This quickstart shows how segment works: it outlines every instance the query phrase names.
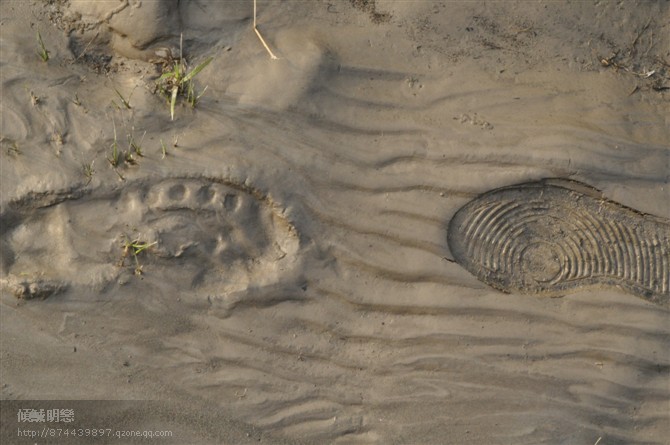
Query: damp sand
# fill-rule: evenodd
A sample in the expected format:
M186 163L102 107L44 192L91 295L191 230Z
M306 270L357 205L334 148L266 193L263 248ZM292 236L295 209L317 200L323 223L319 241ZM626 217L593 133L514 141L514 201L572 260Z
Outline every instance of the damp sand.
M447 239L449 224L460 209L492 189L551 178L577 181L599 190L608 201L667 222L670 217L669 43L670 4L659 2L538 3L343 1L258 3L257 27L277 60L272 59L254 31L252 1L70 2L3 1L0 5L1 159L0 166L2 399L155 399L174 408L181 443L491 443L662 444L668 436L669 327L667 308L639 296L640 289L594 282L548 295L490 286L460 264ZM194 78L197 91L208 87L194 109L179 102L172 121L166 98L154 94L156 77L178 57L181 50L191 68L213 56L212 62ZM50 55L46 63L36 54L38 30ZM149 428L154 420L148 412L135 420Z

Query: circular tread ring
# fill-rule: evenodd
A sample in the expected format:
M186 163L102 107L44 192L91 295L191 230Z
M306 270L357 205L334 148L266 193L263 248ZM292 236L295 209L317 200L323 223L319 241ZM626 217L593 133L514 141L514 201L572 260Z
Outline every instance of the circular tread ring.
M504 292L517 292L529 294L557 294L589 285L606 285L615 286L656 303L667 305L670 298L670 223L641 213L600 196L598 191L585 184L567 180L546 179L492 190L468 203L458 211L450 223L448 231L448 243L456 261L482 281Z

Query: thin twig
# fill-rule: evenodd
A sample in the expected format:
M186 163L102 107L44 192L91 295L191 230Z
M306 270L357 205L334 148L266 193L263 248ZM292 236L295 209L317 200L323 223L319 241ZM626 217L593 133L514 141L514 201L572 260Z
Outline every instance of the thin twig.
M263 38L256 25L256 11L257 9L256 4L256 0L254 0L253 3L254 14L253 21L253 27L256 34L267 51L272 59L274 60L278 59L271 50Z
M83 56L84 56L87 51L89 47L98 36L100 32L96 32L95 36L91 39L84 49L80 54L80 55L76 57L74 61L76 62L77 61Z

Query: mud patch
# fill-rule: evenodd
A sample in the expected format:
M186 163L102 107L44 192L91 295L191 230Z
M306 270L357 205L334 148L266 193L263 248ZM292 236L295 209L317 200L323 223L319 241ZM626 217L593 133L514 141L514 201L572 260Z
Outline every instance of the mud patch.
M376 5L374 0L350 0L353 7L361 11L368 13L371 21L376 24L384 23L389 22L392 17L390 13L382 13L377 11Z

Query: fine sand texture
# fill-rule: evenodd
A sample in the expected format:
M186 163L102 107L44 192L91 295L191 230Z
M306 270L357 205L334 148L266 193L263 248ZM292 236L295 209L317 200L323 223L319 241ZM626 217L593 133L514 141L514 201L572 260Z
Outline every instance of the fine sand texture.
M0 400L148 400L163 408L133 410L134 427L153 430L163 409L177 437L170 443L361 444L666 444L670 435L670 5L667 1L473 2L355 0L259 1L255 18L253 1L165 0L3 0L0 4L0 285ZM197 104L178 94L172 119L169 104L174 83L155 87L160 76L181 65L188 72L211 59L191 80ZM120 429L129 416L120 411L109 416ZM1 443L20 443L14 433L2 430Z

